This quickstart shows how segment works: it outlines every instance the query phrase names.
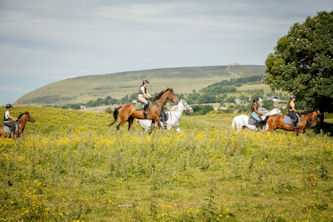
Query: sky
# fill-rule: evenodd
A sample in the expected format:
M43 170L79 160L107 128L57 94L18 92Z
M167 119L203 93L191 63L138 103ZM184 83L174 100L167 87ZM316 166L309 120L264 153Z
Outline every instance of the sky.
M185 0L181 1L169 0L139 0L135 1L121 0L116 1L112 0L0 0L0 105L11 103L26 93L55 81L85 75L113 73L117 72L161 68L221 65L227 65L232 63L264 65L267 57L274 49L279 38L286 34L291 26L297 22L303 22L309 16L313 17L320 11L333 11L333 0L279 0L243 0L239 1L215 0Z

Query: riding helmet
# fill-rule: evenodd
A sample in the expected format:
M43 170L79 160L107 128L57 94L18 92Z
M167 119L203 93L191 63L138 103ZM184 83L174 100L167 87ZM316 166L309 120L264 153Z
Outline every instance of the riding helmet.
M295 98L296 100L296 96L295 95L291 95L290 98L291 99Z
M7 108L11 108L13 106L11 104L7 104L6 107Z
M150 83L149 82L148 80L143 80L142 84L146 83Z

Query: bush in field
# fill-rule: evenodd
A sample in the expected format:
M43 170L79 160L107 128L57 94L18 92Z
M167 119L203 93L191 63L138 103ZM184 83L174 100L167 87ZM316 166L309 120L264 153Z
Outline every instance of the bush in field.
M270 110L274 108L274 102L271 100L264 100L263 105L263 107L267 109L268 110Z
M213 106L209 105L194 105L192 106L193 110L193 113L185 112L183 113L186 115L204 115L212 111L213 110L214 110Z

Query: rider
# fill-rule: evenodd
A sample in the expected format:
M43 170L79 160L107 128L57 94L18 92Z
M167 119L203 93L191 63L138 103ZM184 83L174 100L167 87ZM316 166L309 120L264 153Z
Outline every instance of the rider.
M299 128L297 126L297 119L295 105L296 96L295 95L291 95L289 100L288 103L288 115L293 119L294 129L295 129Z
M251 112L252 110L251 116L258 122L256 123L261 123L262 121L259 116L260 114L259 110L258 112L259 107L258 103L259 99L257 96L253 101L253 103L251 107Z
M148 101L147 99L151 99L152 97L147 92L147 87L149 83L149 81L147 80L143 80L143 81L139 89L138 96L138 100L143 103L145 104L144 109L144 115L147 115Z
M6 110L4 114L4 119L3 117L4 125L5 125L9 127L13 133L13 137L15 134L15 126L14 122L12 122L9 120L17 121L18 119L14 117L11 116L10 113L12 106L11 104L7 104L6 106Z
M166 120L167 116L166 115L165 110L167 110L167 107L165 106L164 105L161 111L161 119L163 123L165 129L167 127L166 124Z

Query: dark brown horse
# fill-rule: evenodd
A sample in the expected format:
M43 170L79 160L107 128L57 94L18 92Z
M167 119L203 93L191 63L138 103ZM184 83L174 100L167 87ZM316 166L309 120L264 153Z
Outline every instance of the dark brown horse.
M160 121L160 117L161 111L163 107L166 103L167 101L171 101L175 103L176 104L178 104L178 100L175 94L173 89L169 88L164 91L160 92L156 97L152 99L152 105L150 109L148 111L148 116L152 121L152 125L150 133L151 131L152 133L156 121L159 127L161 126ZM134 118L140 119L144 119L148 118L144 115L143 110L136 110L136 104L134 103L129 103L127 104L119 107L115 110L113 114L114 118L114 122L113 122L107 126L109 126L113 125L117 120L119 114L120 120L120 122L116 128L117 128L118 131L122 125L123 125L127 120L129 124L128 129L129 131L134 121Z
M18 130L19 131L15 132L14 138L17 137L18 137L23 133L27 122L35 122L35 120L30 116L29 112L25 112L21 114L20 114L17 121L16 122L18 125ZM4 126L0 125L0 136L7 137L11 138L12 137L12 133L8 133L4 132Z
M306 135L305 129L307 125L308 121L310 121L312 127L317 125L317 120L320 115L321 114L317 111L310 111L302 113L301 113L299 122L298 122L297 126L296 135L300 135L299 134L302 130L304 135L305 133ZM276 114L269 117L267 121L268 125L268 130L271 131L278 129L278 128L283 129L289 131L293 131L294 129L293 125L287 124L284 123L284 117L285 116Z

